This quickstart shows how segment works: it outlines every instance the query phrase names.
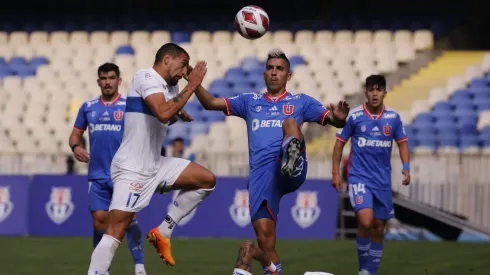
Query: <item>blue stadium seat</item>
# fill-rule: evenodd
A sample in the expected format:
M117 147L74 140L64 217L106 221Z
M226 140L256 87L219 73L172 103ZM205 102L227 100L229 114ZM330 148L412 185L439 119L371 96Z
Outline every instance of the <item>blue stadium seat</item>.
M419 123L414 123L413 126L413 131L414 133L417 137L421 135L435 135L436 133L436 128L435 128L433 123L421 122Z
M8 76L12 75L12 72L9 70L3 70L1 67L0 70L0 80L1 80Z
M249 75L247 78L247 79L255 88L257 85L261 85L264 84L264 80L263 75Z
M417 138L417 145L420 146L428 147L433 149L433 150L437 149L438 145L437 138L435 135L428 134L424 134L422 135L418 135Z
M234 86L232 90L232 96L239 95L246 93L249 93L254 92L255 89L251 88L252 87L240 86Z
M259 70L263 71L263 69L260 61L255 57L247 57L243 58L240 64L240 66L244 71L249 72L250 72L256 69L261 69Z
M427 112L423 112L425 113L419 113L415 118L414 123L427 122L428 122L432 123L434 120L434 118L432 114Z
M452 110L452 104L450 102L446 101L439 101L434 105L432 110L435 111L443 110L448 111Z
M454 106L454 110L456 111L465 110L470 111L474 111L476 110L476 106L474 102L470 100L471 101L461 101L455 102Z
M456 117L455 117L453 112L449 111L445 111L441 110L442 111L437 111L432 113L432 114L434 118L435 122L439 122L439 123L443 122L454 123L456 122Z
M9 63L11 65L23 65L27 64L27 60L23 57L19 56L14 56L10 58Z
M414 152L413 151L417 145L417 140L414 138L409 138L407 141L407 142L409 149L410 152Z
M16 75L22 78L24 78L30 76L34 76L36 72L35 68L29 65L17 64L15 65L11 65L10 67L14 73Z
M409 137L413 135L413 129L412 125L408 124L405 124L404 126L407 137L408 135Z
M265 68L261 67L259 68L255 68L248 72L248 76L249 78L254 77L259 77L263 79L264 69Z
M184 110L195 110L199 111L203 110L203 108L199 101L199 100L195 99L197 100L191 100L186 103L184 107Z
M226 120L225 119L225 114L222 112L213 111L209 111L205 113L206 119L206 121L210 123L222 121Z
M188 114L194 118L194 122L191 123L202 121L205 121L205 115L206 111L202 111L198 109L185 109Z
M468 90L464 90L464 89L462 90L458 90L454 92L451 96L450 100L454 102L457 101L470 101L472 96L472 92L471 94Z
M135 53L135 51L131 45L122 45L118 47L116 51L116 55L134 55Z
M301 56L291 56L293 57L289 57L291 67L293 68L297 65L305 64L305 61L303 57Z
M171 35L172 42L178 44L186 42L190 42L190 40L191 34L187 32L183 31L175 31L177 32L173 32Z
M475 120L471 117L464 117L459 119L458 124L459 131L461 134L462 135L470 135L477 134L477 120Z
M439 136L439 146L443 146L448 147L446 146L458 147L459 140L458 139L457 135L454 135L449 134L445 135Z
M242 87L253 88L253 84L250 82L245 78L241 79L237 79L232 82L232 86L235 87Z
M214 88L230 88L231 86L230 82L224 79L215 79L211 84L210 86L210 90Z
M190 132L189 134L191 138L196 135L205 134L208 132L210 124L205 122L192 122L192 126L190 128Z
M486 110L490 110L490 98L486 99L484 99L476 100L475 102L478 113L479 112Z
M246 82L248 83L247 77L245 75L235 74L231 74L227 76L226 77L225 79L230 82L230 83L233 87L235 84L236 83L241 83Z
M31 66L35 66L36 68L42 65L46 65L49 64L49 60L46 57L42 56L35 56L31 58L30 62Z
M439 121L434 124L434 128L436 129L438 136L449 135L457 135L458 133L458 128L454 122L444 121Z
M175 123L169 127L169 131L168 136L172 139L179 137L186 137L188 136L189 128L189 124L181 121Z
M211 88L209 89L209 93L210 93L215 97L225 97L232 93L232 88L225 88L220 87L216 88Z
M225 78L227 78L231 76L240 76L245 77L246 73L246 72L243 68L239 67L231 67L226 71Z
M475 101L476 102L481 99L490 99L490 88L475 88L471 89L468 89L472 94Z
M488 87L488 82L485 78L480 77L472 79L469 85L470 88L484 88Z
M6 65L7 64L5 58L4 57L0 57L0 67L2 65Z
M464 149L468 147L475 146L480 146L480 140L478 135L473 135L465 134L460 136L460 149Z

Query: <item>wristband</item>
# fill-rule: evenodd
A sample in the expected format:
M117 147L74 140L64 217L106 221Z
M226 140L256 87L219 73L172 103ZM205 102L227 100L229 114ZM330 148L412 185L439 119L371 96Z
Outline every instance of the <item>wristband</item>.
M79 144L75 144L75 145L70 146L72 151L73 152L75 148L79 146Z
M410 166L408 162L404 162L406 163L403 163L403 170L406 170L410 172Z

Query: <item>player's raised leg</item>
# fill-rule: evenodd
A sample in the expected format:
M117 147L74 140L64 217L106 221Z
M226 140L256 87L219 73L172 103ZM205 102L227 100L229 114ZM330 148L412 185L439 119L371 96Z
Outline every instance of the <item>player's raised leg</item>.
M262 250L254 245L253 243L247 240L242 243L239 250L237 259L234 268L233 275L252 275L252 261L255 260L259 261L263 265L261 266L266 266L268 271L273 275L279 274L276 271L276 267Z
M196 163L181 159L167 158L177 161L189 163L178 176L174 183L167 189L164 185L160 188L163 192L171 190L180 190L167 215L163 222L157 227L150 230L147 235L150 242L157 250L157 252L166 263L171 266L175 265L175 261L171 253L171 246L170 239L174 229L179 222L196 207L211 193L215 186L216 182L216 178L214 174L207 169ZM168 186L169 182L162 184Z
M301 154L300 149L301 144L303 140L303 136L300 129L298 124L295 118L289 117L283 121L282 126L283 133L282 154L282 159L281 172L287 176L291 176L294 170L298 160Z

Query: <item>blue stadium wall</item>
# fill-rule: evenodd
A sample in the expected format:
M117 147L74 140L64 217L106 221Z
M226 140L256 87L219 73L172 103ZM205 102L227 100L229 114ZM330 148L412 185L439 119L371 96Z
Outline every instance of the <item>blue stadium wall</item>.
M33 177L21 176L0 176L0 235L21 236L92 236L92 222L88 207L88 179L84 176L72 176L34 175ZM248 205L247 178L219 178L214 192L197 208L184 219L174 232L175 237L203 237L242 238L254 237L254 232L251 225ZM309 180L296 192L284 196L281 205L281 212L278 218L278 238L287 239L334 239L336 235L338 208L338 195L328 180ZM176 193L172 192L164 195L154 194L150 205L138 214L139 223L145 231L160 224L167 212Z

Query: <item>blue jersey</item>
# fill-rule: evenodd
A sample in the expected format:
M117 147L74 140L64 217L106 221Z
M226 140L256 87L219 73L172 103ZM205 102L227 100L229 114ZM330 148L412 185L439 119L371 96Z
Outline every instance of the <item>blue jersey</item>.
M382 190L391 190L391 160L392 144L393 140L399 143L407 140L407 138L400 116L396 111L388 107L384 107L380 115L371 115L367 110L364 104L353 109L349 114L344 128L339 130L337 134L337 139L346 142L351 138L351 151L348 164L348 179L349 183L361 183L369 187Z
M281 152L281 147L283 139L282 122L289 117L295 118L299 126L306 122L317 122L322 124L329 111L317 100L305 94L292 94L287 92L274 100L266 94L246 93L237 96L224 99L226 104L227 109L226 114L241 117L246 121L248 132L249 154L250 172L251 178L261 168L266 169L270 163L276 162Z
M89 180L110 178L110 170L111 162L122 141L124 126L124 113L126 105L126 99L119 95L112 103L108 104L104 103L99 97L88 100L80 107L74 126L76 128L83 131L88 127L89 132L90 152L90 159L88 171L88 176Z

